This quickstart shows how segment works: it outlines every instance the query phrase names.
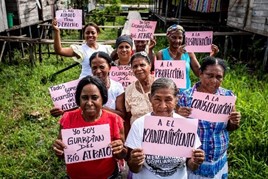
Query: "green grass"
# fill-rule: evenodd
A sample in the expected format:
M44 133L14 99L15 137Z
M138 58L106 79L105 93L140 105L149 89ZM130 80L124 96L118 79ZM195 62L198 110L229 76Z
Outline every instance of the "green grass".
M58 118L54 118L50 116L49 111L53 106L48 91L48 87L73 80L78 78L81 68L77 66L65 72L58 75L54 81L50 80L51 75L57 71L73 64L72 58L64 58L58 61L54 55L49 56L43 55L43 63L36 62L34 67L30 67L28 57L22 59L19 52L14 52L13 64L0 63L0 138L0 178L62 178L66 175L65 170L64 163L56 158L51 148L51 146L58 133ZM267 102L268 90L268 75L256 76L245 67L246 66L233 66L225 77L223 87L230 89L238 96L237 104L237 108L242 114L241 128L235 131L230 134L230 146L228 150L229 162L229 172L230 178L251 178L264 178L268 176L268 118ZM101 33L100 38L110 40L116 38L117 32L111 29L107 29ZM167 46L167 41L165 37L158 37L155 52ZM70 38L77 38L79 33L72 34ZM117 17L119 24L123 21L122 17ZM194 83L197 79L192 78ZM45 46L42 51L46 51ZM198 59L202 58L199 54Z
M57 160L51 149L51 145L58 132L58 119L51 117L48 110L53 106L48 91L48 87L60 83L72 80L78 77L80 70L78 67L71 70L64 74L58 75L55 82L51 82L48 80L46 84L42 83L42 79L48 77L58 70L72 63L72 60L67 60L63 62L56 62L55 57L49 59L45 59L43 64L38 64L34 67L29 67L27 60L23 61L22 60L18 61L19 65L12 65L0 64L0 85L1 83L0 92L1 96L0 101L0 106L1 110L0 115L0 134L1 138L0 147L0 178L60 178L64 176L65 172L62 163ZM35 112L39 112L35 116Z

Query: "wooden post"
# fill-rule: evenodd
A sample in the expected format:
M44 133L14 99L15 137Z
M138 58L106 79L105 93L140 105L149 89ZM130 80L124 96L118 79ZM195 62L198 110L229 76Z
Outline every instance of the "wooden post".
M179 9L178 23L179 24L180 24L181 16L182 7L184 2L182 1L184 0L180 0Z
M24 48L23 42L20 43L21 47L22 57L23 59L25 57ZM20 36L22 36L22 28L20 28Z
M266 48L263 61L262 68L264 72L266 67L267 66L268 54L268 38L267 36Z
M225 37L224 50L224 60L226 60L227 56L228 42L228 38L229 38L227 34Z
M3 44L0 56L0 63L2 60L3 52L4 52L6 44L6 41L4 41Z
M32 66L34 66L34 61L35 63L34 56L35 51L34 48L33 43L29 43L29 57L31 65Z
M9 53L8 51L9 57L9 61L11 64L12 59L12 55L11 46L10 42L8 40L8 47ZM10 34L11 33L7 32L7 36L10 36Z
M38 53L39 53L39 62L42 63L42 52L41 52L41 43L38 44L38 47L39 49L38 49ZM39 39L41 41L42 38L42 33L40 34L40 29L41 28L40 25L37 26L38 29L38 37L39 37ZM43 32L43 31L42 31Z
M165 29L167 24L167 20L168 6L168 0L166 0L166 4L165 15L165 23L164 21Z

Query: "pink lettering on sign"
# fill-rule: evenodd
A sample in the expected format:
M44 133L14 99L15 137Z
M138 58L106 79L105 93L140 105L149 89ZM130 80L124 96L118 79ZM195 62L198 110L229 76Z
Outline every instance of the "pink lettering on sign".
M130 30L132 39L135 40L149 40L153 37L156 26L157 21L147 21L135 20L131 20L130 24L131 24Z
M56 13L56 18L58 23L58 27L61 29L82 29L82 10L80 9L68 9L64 10L57 10Z
M187 52L211 52L211 47L213 39L213 32L211 31L199 31L201 32L195 31L197 32L185 32L185 43L186 47L185 48Z
M136 81L136 77L135 77L133 72L132 71L131 67L127 65L122 65L118 66L112 66L110 72L110 78L116 81L121 83L124 88L124 89L133 82Z
M75 80L73 81L72 81L58 85L50 87L49 86L49 90L54 106L54 107L59 108L64 111L78 107L75 101L75 94L77 85L79 81L80 80Z
M165 156L174 157L191 157L192 153L192 150L200 146L200 141L197 135L198 120L196 119L177 118L154 116L145 116L144 127L143 140L142 147L145 154Z
M209 94L208 93L194 92L192 98L191 108L192 108L191 114L189 117L200 119L212 122L226 122L228 121L228 117L232 111L234 106L235 106L236 97L234 96L224 96Z
M65 163L68 164L88 161L101 159L106 158L111 158L112 156L112 151L110 146L109 145L111 142L110 133L110 129L109 124L102 124L104 125L100 125L78 128L67 129L63 129L61 130L62 136L62 140L65 145L67 145L67 147L64 151Z
M181 60L156 60L154 66L155 64L155 77L156 79L162 77L164 77L172 79L176 84L178 88L186 88L186 65L185 61Z

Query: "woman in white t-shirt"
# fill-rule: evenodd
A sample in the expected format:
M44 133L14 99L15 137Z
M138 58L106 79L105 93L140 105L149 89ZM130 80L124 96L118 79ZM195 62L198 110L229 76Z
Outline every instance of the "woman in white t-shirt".
M115 113L119 115L123 118L124 114L118 110L116 110L116 104L119 103L124 103L124 102L123 98L119 98L119 97L123 92L124 94L124 89L121 83L115 81L111 79L110 80L109 74L111 66L112 61L110 57L107 53L101 51L99 52L94 52L91 56L89 60L89 65L92 69L93 76L97 77L103 81L108 91L108 99L107 103L103 106L103 109L105 109L111 112ZM57 117L63 114L65 112L64 111L58 108L54 108L50 110L51 115L55 117Z
M89 23L85 26L83 30L84 34L85 43L81 45L72 45L69 47L62 47L61 42L60 34L60 30L57 26L57 21L55 18L52 22L52 26L54 30L55 35L54 36L54 49L56 54L61 55L67 57L73 57L74 60L78 62L82 65L82 70L80 75L80 79L88 75L92 75L92 71L89 65L89 59L92 54L97 51L102 51L107 53L110 55L113 50L113 48L109 45L102 45L97 43L97 39L100 32L100 28L95 24L93 23Z
M99 51L101 52L94 52L91 56L89 60L90 66L92 70L93 75L96 76L103 81L105 85L108 90L108 100L106 104L104 105L103 109L113 112L121 116L122 117L124 117L122 113L120 111L116 110L116 103L121 103L125 101L119 101L121 100L117 97L122 94L124 91L122 84L118 82L111 79L110 80L109 73L111 68L111 64L112 60L110 56L107 53Z
M149 113L135 120L131 127L126 140L125 144L128 148L128 156L129 156L127 160L130 171L133 172L132 179L157 179L161 178L170 179L187 179L187 168L191 170L196 170L199 166L204 160L205 155L203 150L199 149L193 150L192 157L187 159L183 157L172 157L152 155L148 155L143 153L142 144L143 138L144 122L145 116L158 116L178 118L184 118L179 115L174 113L174 109L177 103L177 88L175 83L171 79L165 78L159 78L152 84L151 89L150 100L152 105L153 111L152 113Z

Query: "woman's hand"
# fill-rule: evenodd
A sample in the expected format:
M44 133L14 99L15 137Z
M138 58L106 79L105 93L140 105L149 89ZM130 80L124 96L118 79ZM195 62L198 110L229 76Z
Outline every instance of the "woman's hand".
M61 139L56 139L54 143L53 144L53 149L56 155L59 156L63 156L64 152L64 149L68 148L67 147L62 141Z
M189 116L191 113L191 108L187 107L182 107L176 106L175 112L184 117L189 117Z
M217 45L213 44L212 43L211 48L212 52L211 50L210 55L211 57L215 57L219 51L219 49Z
M192 156L187 162L187 166L193 171L197 169L200 165L201 164L202 164L205 158L205 154L203 150L201 149L197 149L193 150Z
M234 112L231 112L229 116L229 120L231 124L238 125L240 124L241 115L240 112L236 112L238 111Z
M52 21L52 27L54 31L60 31L57 25L57 21L55 17Z
M199 165L202 164L205 158L205 154L203 150L201 149L197 149L193 150L192 158L193 162Z
M156 46L156 42L155 37L154 37L150 39L149 44L149 51L152 51L155 46Z
M111 145L110 143L113 153L113 155L116 155L121 153L124 149L123 143L122 140L115 140L111 142Z
M185 45L186 47L185 43L184 45L180 45L178 51L180 55L181 55L186 52Z
M136 165L141 166L144 164L145 158L144 154L142 149L136 148L138 149L133 149L130 154L130 158L131 162L132 163Z
M131 149L130 156L128 162L128 164L130 168L131 171L135 173L138 173L142 167L145 161L145 156L142 149L137 148L132 150Z
M241 116L240 112L234 111L230 113L228 122L227 127L227 129L228 131L232 131L238 129L240 124Z
M57 117L63 115L64 111L59 108L54 108L56 107L52 108L50 111L50 113L53 117Z

